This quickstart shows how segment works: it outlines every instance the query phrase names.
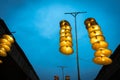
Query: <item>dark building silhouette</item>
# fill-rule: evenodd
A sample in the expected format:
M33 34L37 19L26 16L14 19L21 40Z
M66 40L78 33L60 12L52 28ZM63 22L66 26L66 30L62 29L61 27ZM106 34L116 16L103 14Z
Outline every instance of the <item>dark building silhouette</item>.
M0 55L0 60L4 61L3 62L3 63L0 64L0 80L40 80L33 68L31 64L30 63L22 50L19 46L16 41L12 44L10 52L6 53L8 54L7 57L1 57ZM8 34L14 37L7 27L3 20L1 18L0 20L0 37L4 34Z
M95 80L120 80L120 43L118 46L110 57L113 61L113 63L112 64L103 66L96 78Z

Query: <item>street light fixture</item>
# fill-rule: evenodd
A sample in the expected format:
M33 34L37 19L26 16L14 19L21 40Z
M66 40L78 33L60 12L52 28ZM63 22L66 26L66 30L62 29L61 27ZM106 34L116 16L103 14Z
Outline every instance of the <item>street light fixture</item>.
M75 19L75 30L76 42L76 56L77 66L78 76L78 80L80 80L80 72L79 65L79 61L78 48L78 44L77 31L77 27L76 23L77 25L76 20L76 16L79 14L86 13L88 12L73 12L69 13L64 13L67 14L71 14Z
M66 68L66 66L56 66L60 68L61 68L62 72L62 76L63 80L64 80L64 68Z

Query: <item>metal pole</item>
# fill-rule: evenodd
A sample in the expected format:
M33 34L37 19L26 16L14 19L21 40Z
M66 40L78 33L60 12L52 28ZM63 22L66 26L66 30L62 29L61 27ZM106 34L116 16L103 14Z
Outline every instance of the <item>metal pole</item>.
M64 13L67 14L71 14L75 19L75 30L76 42L76 56L77 66L78 76L78 80L80 80L80 74L79 61L78 48L78 44L77 31L77 27L76 23L77 25L76 20L76 16L80 13L88 13L86 12L72 12L70 13Z
M62 75L63 79L64 80L64 68L67 68L64 66L57 66L60 67L62 71Z

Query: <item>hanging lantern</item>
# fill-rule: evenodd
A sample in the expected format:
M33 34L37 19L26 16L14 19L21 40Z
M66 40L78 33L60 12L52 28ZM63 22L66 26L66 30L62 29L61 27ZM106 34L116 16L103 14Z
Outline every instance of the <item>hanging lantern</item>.
M4 63L2 62L4 61L0 60L0 64Z
M59 47L60 52L64 54L69 55L73 53L72 44L72 40L71 27L69 23L67 22L69 21L63 20L60 22L60 49Z
M96 25L93 25L88 28L88 33L95 31L96 31L100 30L100 26Z
M71 33L71 30L66 29L65 32L66 33Z
M68 25L67 24L65 29L70 30L71 30L71 27Z
M95 57L93 60L96 64L105 65L111 64L112 62L112 60L108 57L102 56L100 57Z
M65 33L65 29L60 29L60 34L63 33Z
M108 43L105 41L101 41L94 43L92 46L92 47L94 50L98 50L100 48L107 48L108 47Z
M101 41L105 40L103 36L95 36L90 39L91 44L93 44L99 41Z
M94 53L95 57L106 56L107 57L111 55L112 53L112 51L108 49L104 48L100 48Z
M61 32L60 37L64 37L66 33L62 33Z
M62 36L64 37L60 37L60 42L63 41L68 41L72 42L72 37L68 36Z
M10 51L10 47L8 45L4 44L3 45L1 42L0 47L4 48L6 52L9 52Z
M61 52L66 55L69 55L73 53L73 51L72 47L68 46L62 46L64 47L60 47L60 52Z
M72 37L72 34L70 33L66 33L65 36L69 36Z
M4 57L8 56L7 55L5 48L4 49L1 45L0 50L0 56Z
M11 47L11 43L6 39L2 38L4 39L0 39L0 43L8 45L10 47Z
M60 47L64 46L68 46L72 47L72 43L69 41L61 41L60 43Z
M101 30L99 25L97 23L95 19L93 18L89 18L85 20L86 29L87 29L89 34L91 45L92 43L92 49L96 50L96 52L94 54L95 58L93 60L96 64L107 65L112 63L112 60L108 57L111 55L112 51L106 48L108 48L108 43L106 42Z
M62 29L66 29L66 26L65 25L60 28Z
M7 39L9 42L13 43L14 41L14 39L9 35L5 34L4 36L3 34L3 38Z
M98 30L96 31L90 32L89 35L90 38L97 36L102 36L102 32Z

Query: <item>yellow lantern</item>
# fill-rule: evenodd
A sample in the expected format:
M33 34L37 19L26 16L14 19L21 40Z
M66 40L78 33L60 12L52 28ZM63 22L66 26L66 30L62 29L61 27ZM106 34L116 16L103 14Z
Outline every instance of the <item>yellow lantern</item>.
M72 34L70 33L65 33L65 36L69 36L72 37Z
M62 36L64 37L60 37L60 42L63 41L68 41L72 42L72 37L68 36Z
M66 33L71 33L71 30L66 29L65 32Z
M105 41L101 41L94 43L92 46L92 47L94 50L98 50L100 48L107 48L108 47L108 43Z
M69 41L61 41L60 43L60 47L65 46L71 46L72 48L72 43Z
M66 55L69 55L73 53L73 51L72 47L68 46L62 46L64 47L60 47L60 52L61 52Z
M4 39L0 39L0 43L8 45L10 47L11 47L11 43L6 39L2 38Z
M68 21L64 20L63 19L60 23L60 26L69 25L70 25Z
M62 28L60 29L66 29L66 26L64 25L60 27Z
M3 38L7 39L9 42L13 43L14 41L14 39L9 35L3 35Z
M65 33L65 29L60 29L60 34L63 33Z
M63 19L60 23L60 29L61 27L60 32L60 48L59 49L61 53L68 55L73 53L72 44L72 40L71 27L68 21L64 20Z
M60 33L60 37L66 36L65 35L66 33Z
M7 45L2 43L1 42L0 47L4 48L6 52L9 52L10 51L10 47Z
M0 60L0 64L4 63L2 62L4 61Z
M111 64L112 62L112 60L108 57L102 56L100 57L95 57L93 60L96 64L105 65Z
M65 29L70 30L71 30L71 28L68 24Z
M60 22L60 26L64 26L66 22L63 20Z
M95 58L93 60L96 64L107 65L112 63L112 60L107 56L111 56L109 55L112 54L112 51L108 49L107 50L108 44L106 41L105 43L105 39L101 31L100 26L99 26L94 18L89 18L87 19L86 19L84 23L85 23L86 27L86 28L88 31L90 39L91 45L92 43L92 48L97 51L94 53Z
M106 56L107 57L111 55L112 53L112 51L108 49L104 48L100 48L94 53L95 57Z
M7 56L6 50L2 47L0 47L0 56L5 57Z
M91 44L93 44L99 41L101 41L105 40L103 36L95 36L90 39Z
M87 29L93 25L96 25L97 24L94 18L89 18L84 22L85 24Z
M95 31L98 30L96 31L100 30L100 29L99 25L91 25L88 29L88 31L89 33L93 31Z
M89 35L90 38L97 36L102 36L102 32L100 31L92 31L94 32L90 32Z

